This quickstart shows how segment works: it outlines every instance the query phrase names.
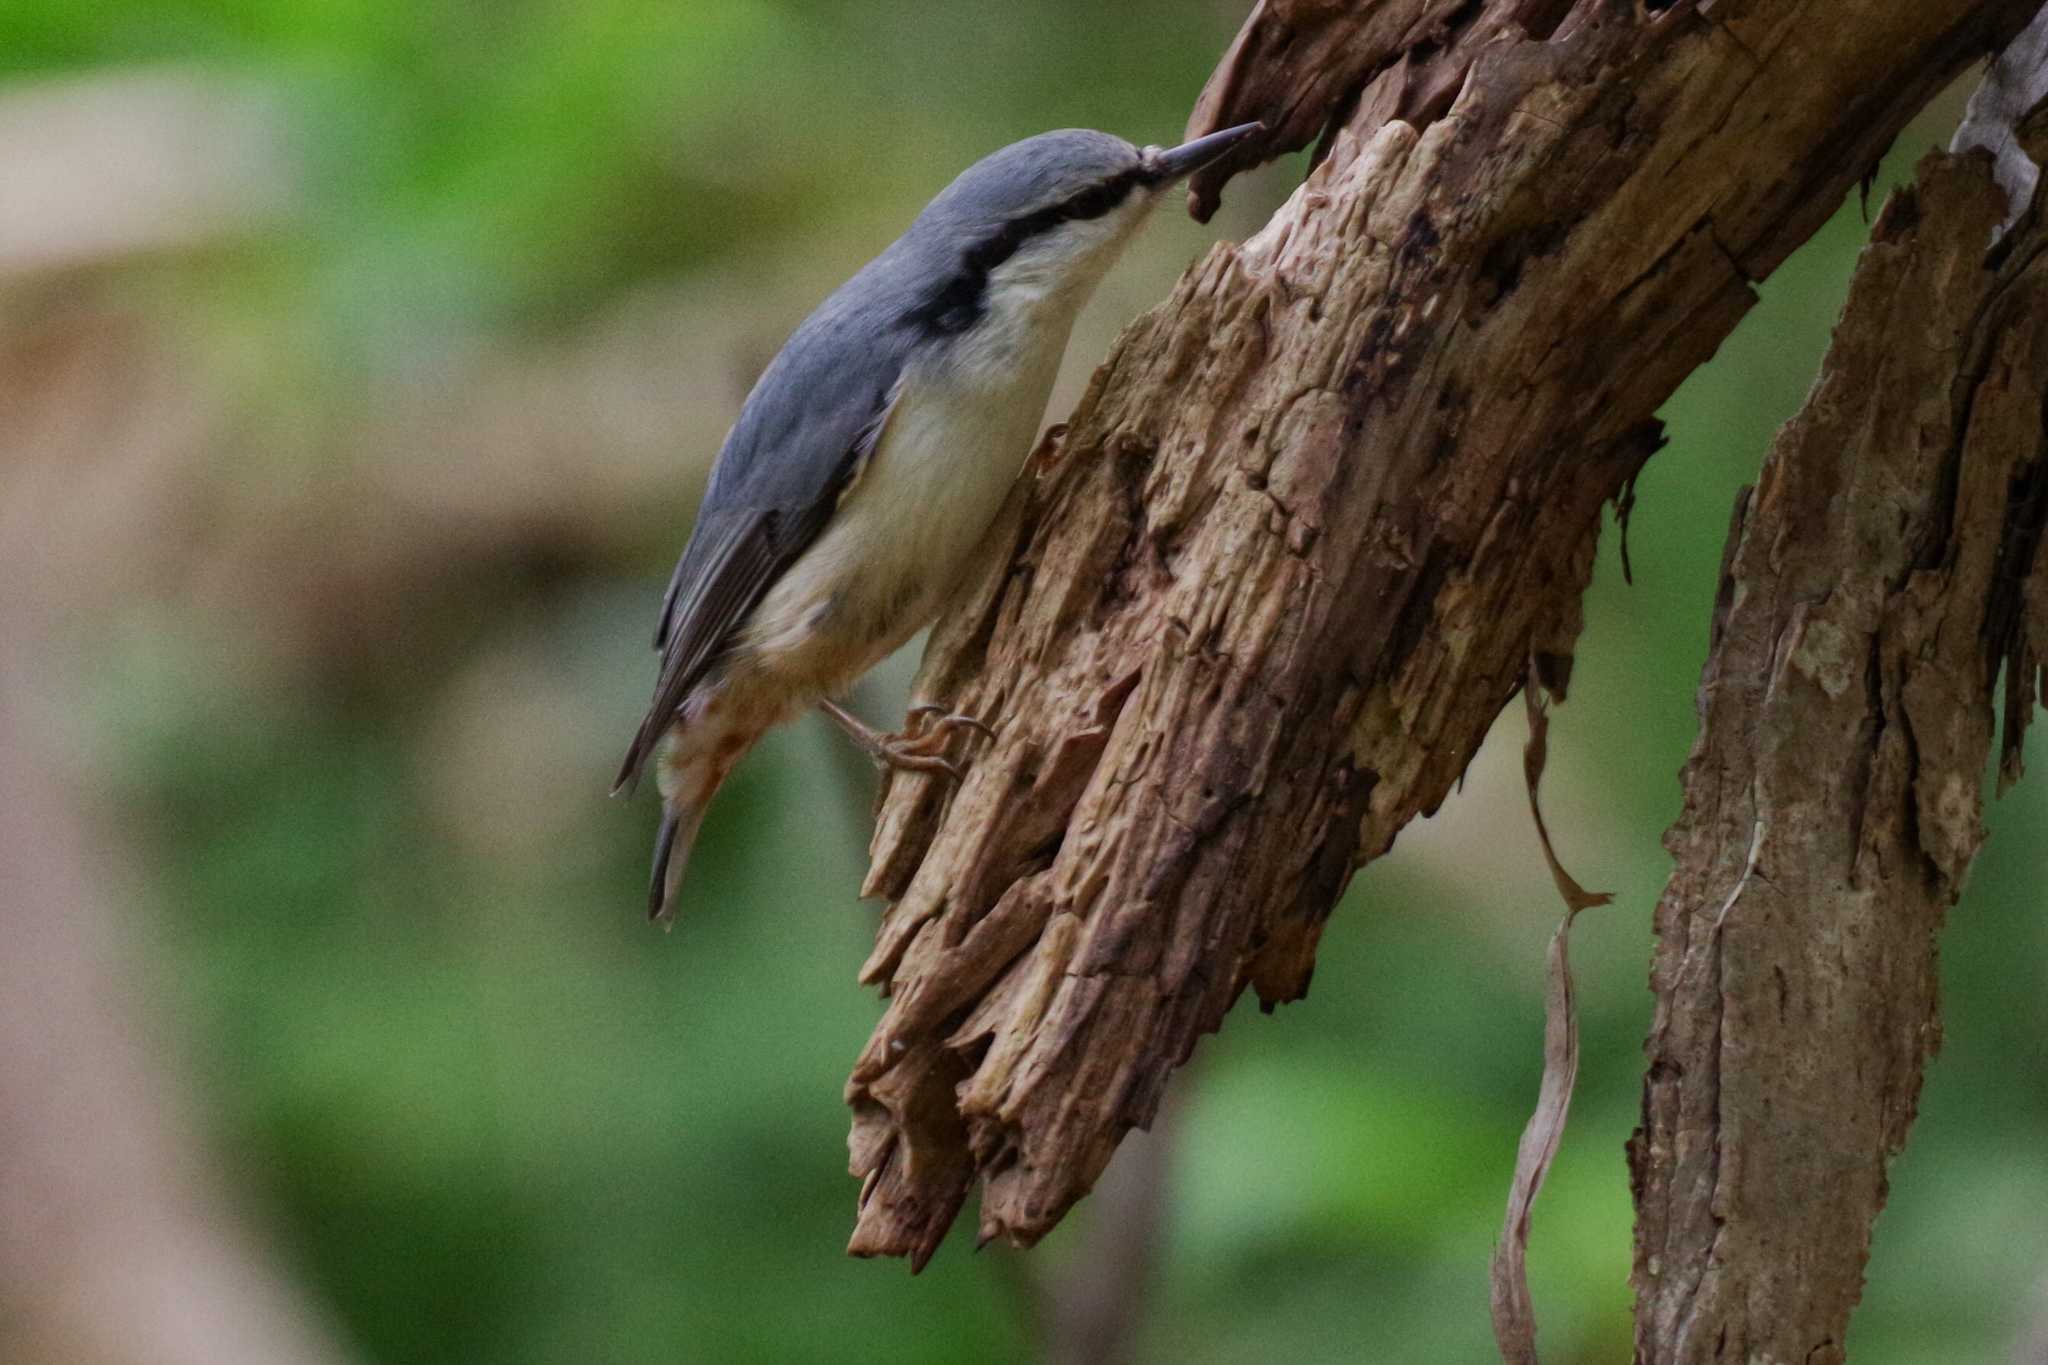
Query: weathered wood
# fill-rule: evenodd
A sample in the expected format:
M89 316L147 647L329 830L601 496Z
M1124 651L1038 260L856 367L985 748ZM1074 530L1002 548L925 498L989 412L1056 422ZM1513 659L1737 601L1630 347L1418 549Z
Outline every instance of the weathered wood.
M1153 1115L1169 1075L1249 985L1267 1007L1305 992L1322 923L1353 871L1444 798L1531 662L1563 693L1600 516L1662 439L1651 414L1748 309L1751 288L1822 222L1929 94L2024 21L2014 0L1741 0L1641 10L1613 0L1533 7L1504 0L1468 6L1440 33L1417 20L1385 27L1397 4L1267 4L1316 29L1317 54L1368 46L1348 78L1303 104L1289 43L1242 39L1205 98L1202 118L1335 128L1316 172L1259 235L1213 251L1117 343L1064 431L1050 438L991 551L992 566L935 629L917 691L988 719L1000 730L956 792L919 777L893 779L880 808L868 889L892 899L863 975L891 999L850 1080L852 1169L865 1182L852 1251L928 1257L976 1180L982 1182L981 1233L1029 1244L1090 1187L1123 1132ZM1544 41L1512 35L1498 17L1556 20ZM1456 92L1441 112L1418 91Z
M1938 1042L1936 935L1983 839L1980 793L1992 741L1994 684L2007 666L2006 770L2013 773L2048 637L2048 570L2041 541L2048 494L2048 232L2028 223L1986 257L2008 205L1980 154L1932 156L1880 215L1815 390L1777 439L1757 485L1739 500L1699 700L1702 728L1685 773L1685 807L1666 841L1677 863L1657 911L1656 1009L1641 1129L1629 1147L1636 1202L1637 1359L1647 1362L1841 1361L1891 1157L1906 1141L1926 1061Z

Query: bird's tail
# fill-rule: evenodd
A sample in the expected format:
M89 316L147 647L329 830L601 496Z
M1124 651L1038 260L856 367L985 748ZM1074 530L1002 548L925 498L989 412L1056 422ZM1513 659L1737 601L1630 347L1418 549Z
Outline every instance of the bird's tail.
M759 738L764 726L757 717L749 717L711 698L671 725L654 764L664 806L651 868L648 898L650 919L666 926L673 921L679 886L707 809L734 766Z
M672 926L678 890L704 816L705 803L687 803L670 799L664 801L663 814L655 842L649 886L649 919L666 928Z

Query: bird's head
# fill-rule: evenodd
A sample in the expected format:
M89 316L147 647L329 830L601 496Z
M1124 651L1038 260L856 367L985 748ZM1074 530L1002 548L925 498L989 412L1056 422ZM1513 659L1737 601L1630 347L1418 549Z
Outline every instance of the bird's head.
M1164 191L1262 128L1255 123L1227 129L1172 148L1138 147L1114 135L1080 128L1047 132L1004 147L966 169L926 207L905 237L954 282L948 302L932 315L940 330L959 330L979 315L987 288L1059 289L1092 286Z

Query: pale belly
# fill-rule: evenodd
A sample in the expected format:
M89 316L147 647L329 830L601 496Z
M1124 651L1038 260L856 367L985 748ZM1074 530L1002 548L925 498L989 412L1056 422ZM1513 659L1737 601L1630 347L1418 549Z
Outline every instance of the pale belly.
M748 620L744 666L775 677L794 694L839 692L931 622L974 567L993 524L1031 449L1066 337L1063 327L1020 355L988 356L980 367L963 367L967 384L940 384L913 374L865 471L844 498L820 539L778 581Z

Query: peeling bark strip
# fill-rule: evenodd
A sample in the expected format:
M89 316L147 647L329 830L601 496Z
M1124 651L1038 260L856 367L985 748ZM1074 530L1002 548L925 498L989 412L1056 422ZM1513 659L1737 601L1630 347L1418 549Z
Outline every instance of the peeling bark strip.
M1534 1208L1563 1137L1580 1061L1574 985L1568 954L1569 933L1578 912L1612 903L1612 893L1588 893L1564 868L1555 851L1540 807L1539 786L1547 760L1548 709L1533 661L1523 691L1529 732L1524 751L1524 774L1531 816L1565 913L1553 935L1547 955L1544 1060L1537 1103L1521 1135L1501 1233L1495 1247L1490 1274L1492 1322L1496 1343L1506 1365L1537 1365L1536 1320L1527 1278L1527 1248Z
M1987 267L1985 250L2006 208L1981 156L1933 155L1880 215L1820 378L1803 411L1779 434L1756 489L1739 503L1699 700L1702 729L1685 773L1686 805L1666 842L1678 863L1657 910L1656 998L1642 1127L1629 1147L1636 1206L1637 1360L1840 1362L1891 1157L1904 1145L1927 1060L1939 1040L1935 935L1982 841L1980 788L1992 740L1994 680L2007 667L2007 771L2016 760L2048 637L2048 569L2041 544L2048 499L2048 232L2023 224Z
M1203 102L1203 118L1338 126L1316 172L1256 238L1210 251L1166 302L1125 331L992 548L995 565L935 629L917 691L991 720L1000 732L955 793L917 776L892 778L880 810L867 891L892 898L863 976L891 999L850 1080L852 1170L864 1181L853 1252L928 1258L978 1179L982 1236L1034 1242L1090 1187L1126 1130L1151 1119L1169 1075L1249 984L1267 1007L1305 992L1321 927L1351 872L1444 798L1534 655L1561 696L1601 512L1661 441L1651 413L1745 313L1758 280L1818 226L1928 95L2025 18L2012 0L1724 0L1708 13L1686 0L1646 13L1627 3L1265 2L1249 25L1283 23L1271 41L1240 41ZM1351 74L1302 106L1293 42L1312 40ZM1513 37L1503 19L1540 11L1547 40ZM1457 92L1440 111L1418 92Z

